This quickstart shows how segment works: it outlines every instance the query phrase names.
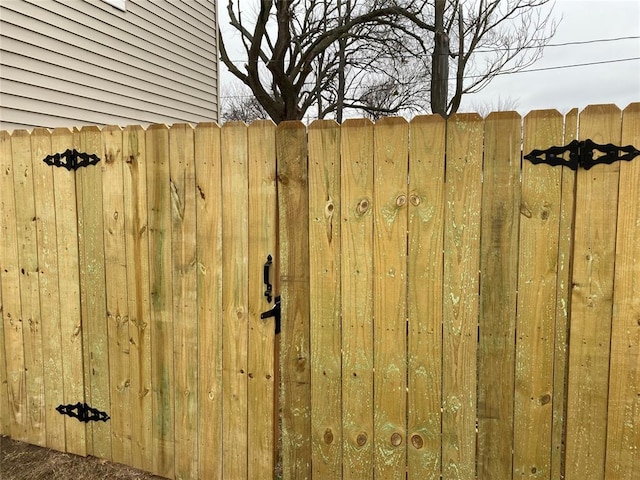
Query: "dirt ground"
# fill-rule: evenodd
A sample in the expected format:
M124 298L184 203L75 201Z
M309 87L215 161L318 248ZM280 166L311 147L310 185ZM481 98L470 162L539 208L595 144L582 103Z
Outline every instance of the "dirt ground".
M0 437L0 479L5 480L103 480L107 479L120 480L160 480L164 477L156 476L119 464L109 462L92 457L83 457L60 452L15 441L6 437Z

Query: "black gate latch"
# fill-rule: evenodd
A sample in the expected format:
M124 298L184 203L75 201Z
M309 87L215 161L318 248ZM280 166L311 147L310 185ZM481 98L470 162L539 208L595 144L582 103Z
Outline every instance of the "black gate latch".
M275 297L275 303L271 309L261 314L260 318L264 320L271 317L275 317L275 334L279 334L281 330L281 298L279 295Z
M587 170L598 164L611 164L616 161L621 160L630 161L640 154L640 150L631 145L620 147L614 145L610 143L602 145L588 139L583 141L574 140L566 146L560 147L555 146L544 150L533 150L528 154L523 157L535 164L543 163L553 166L566 166L574 171L581 167ZM594 150L600 151L603 155L594 159ZM569 159L567 160L562 157L565 152L569 152Z

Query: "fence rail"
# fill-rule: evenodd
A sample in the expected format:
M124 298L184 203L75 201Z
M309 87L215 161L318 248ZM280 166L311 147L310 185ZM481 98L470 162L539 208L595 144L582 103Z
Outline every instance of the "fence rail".
M446 121L436 116L370 121L295 123L214 124L137 127L117 127L0 132L0 433L30 443L124 463L171 478L269 478L277 464L283 478L633 479L640 467L640 158L577 170L523 161L523 153L582 140L640 147L640 103L622 111L610 105L591 106L580 112L535 111L522 118L514 112L457 115ZM282 297L282 334L274 335L274 318L260 319L274 304L265 298L264 266L268 253L274 257L273 291ZM69 149L99 156L98 164L69 170L48 165L42 159ZM58 412L55 407L79 402L108 413L109 421L84 423Z

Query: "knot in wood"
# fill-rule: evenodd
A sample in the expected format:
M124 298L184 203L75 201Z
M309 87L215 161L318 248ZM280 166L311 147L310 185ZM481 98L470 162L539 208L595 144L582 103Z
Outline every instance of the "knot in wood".
M361 200L360 201L356 208L356 210L359 215L363 215L364 214L368 211L370 207L370 203L369 199L365 198Z
M420 435L416 434L413 434L411 438L411 442L414 448L418 449L422 448L424 444L424 440L423 439Z

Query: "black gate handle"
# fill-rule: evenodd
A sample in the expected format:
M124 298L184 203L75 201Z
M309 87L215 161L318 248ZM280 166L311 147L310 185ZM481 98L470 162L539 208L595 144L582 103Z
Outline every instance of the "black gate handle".
M264 295L267 299L268 303L271 303L273 298L272 292L273 288L270 279L270 268L272 264L272 257L270 254L267 256L267 260L264 265L263 272L263 281L266 287Z

